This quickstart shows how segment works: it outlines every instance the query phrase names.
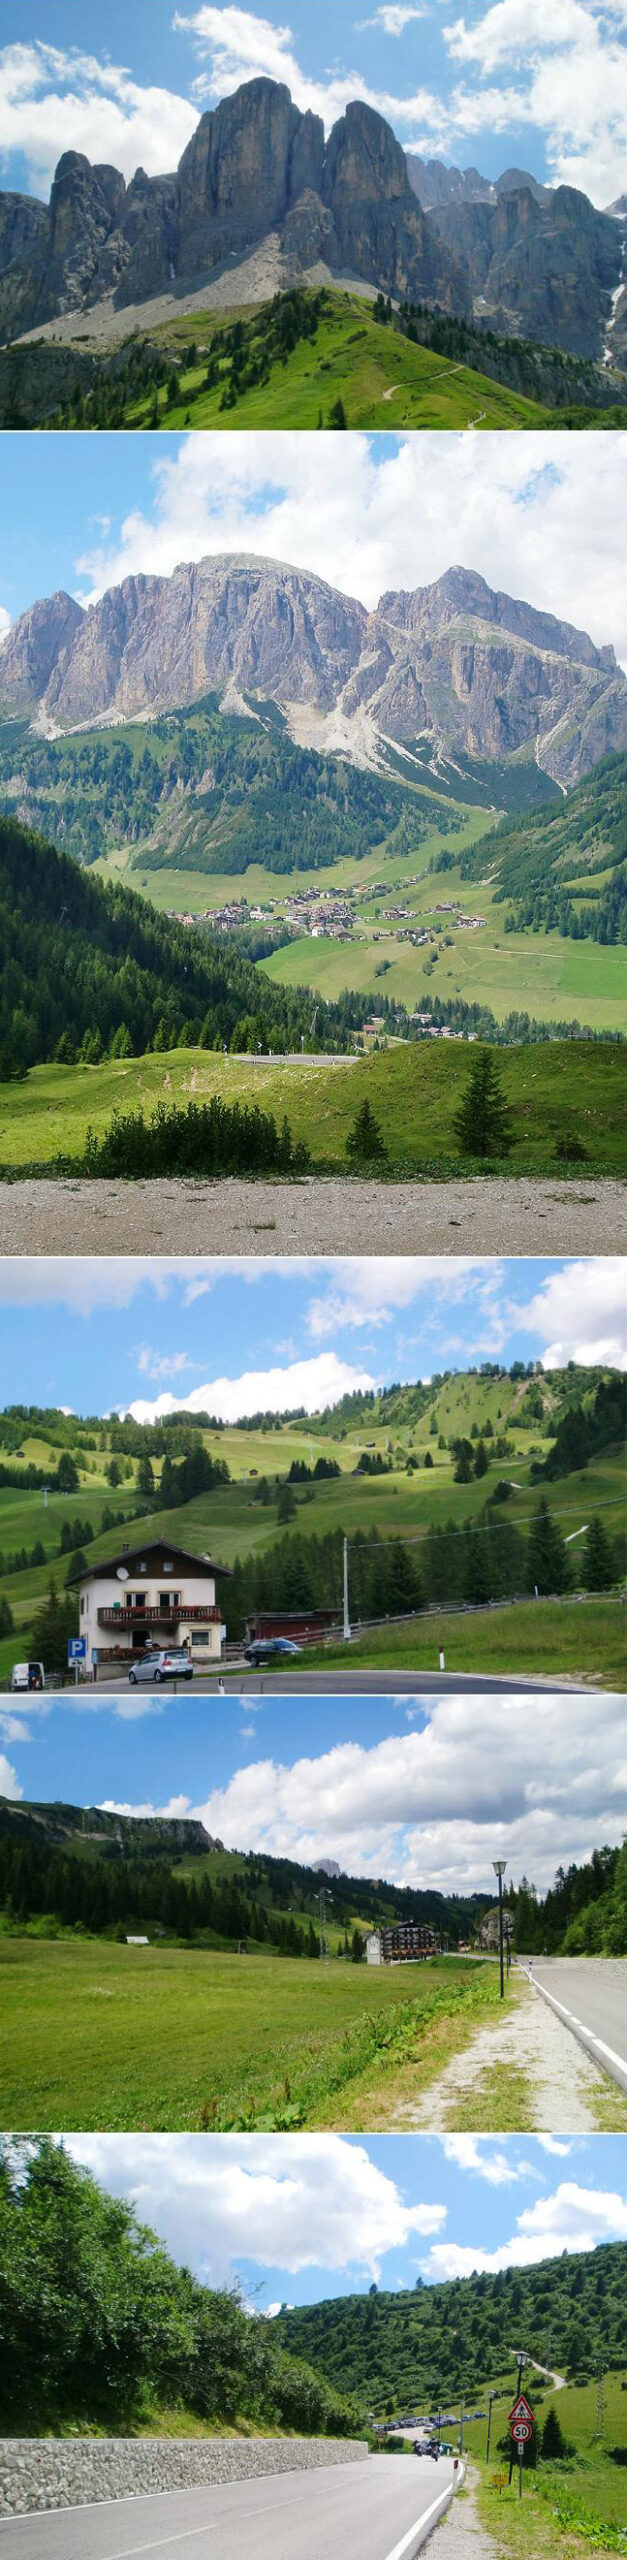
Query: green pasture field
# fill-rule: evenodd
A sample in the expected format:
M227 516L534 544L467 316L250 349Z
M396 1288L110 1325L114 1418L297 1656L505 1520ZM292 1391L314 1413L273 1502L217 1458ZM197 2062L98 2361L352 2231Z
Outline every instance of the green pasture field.
M273 362L268 382L244 392L233 408L221 409L222 383L210 390L199 390L206 370L206 356L181 374L179 399L167 407L165 389L159 396L159 426L178 431L186 427L234 430L255 428L310 429L327 423L331 407L341 397L349 428L394 430L403 427L505 429L553 427L556 413L547 406L524 398L470 368L413 343L375 322L366 299L336 292L326 315L321 318L315 342L301 338L286 360ZM174 348L200 340L208 347L217 327L243 316L250 320L255 312L243 307L223 315L197 310L154 331L154 343ZM124 424L130 427L154 427L153 393L127 403Z
M207 2121L212 2127L313 2124L326 2115L333 2095L371 2067L373 2056L419 2048L428 2077L437 2077L440 2023L451 2019L464 2039L466 2010L477 2024L497 2005L497 1967L449 1958L414 1967L378 1971L332 1959L327 1963L151 1946L145 1950L87 1938L40 1939L3 1935L0 1944L5 2030L0 2075L0 2122L38 2129L197 2129Z
M601 1690L624 1691L626 1673L625 1612L619 1603L597 1598L584 1602L575 1599L555 1600L543 1598L459 1613L445 1611L377 1629L353 1644L320 1648L306 1656L312 1667L338 1668L437 1669L439 1646L444 1646L447 1672L571 1678Z
M95 1067L49 1065L33 1068L24 1082L0 1086L0 1172L50 1168L58 1157L81 1158L89 1125L100 1135L110 1124L114 1111L143 1110L148 1117L161 1101L167 1106L220 1094L225 1101L257 1102L280 1119L287 1112L294 1139L309 1144L314 1162L332 1172L346 1170L346 1142L360 1104L367 1096L381 1128L390 1165L411 1174L463 1171L451 1123L470 1074L471 1054L466 1043L424 1040L352 1057L287 1059L228 1058L197 1048L150 1054L135 1060L109 1060ZM557 1040L505 1048L498 1056L503 1088L512 1113L514 1144L506 1165L511 1174L557 1172L556 1146L576 1135L583 1143L591 1172L625 1173L627 1049L620 1044ZM585 1167L577 1176L585 1191Z
M496 903L493 887L463 881L457 871L433 875L405 893L401 869L395 867L395 875L378 901L379 920L360 902L358 928L350 943L302 935L259 964L276 983L291 986L309 985L327 1000L336 1000L346 986L374 998L383 993L414 1011L426 994L488 1005L498 1022L519 1008L544 1023L575 1018L594 1031L617 1029L623 1019L627 993L627 959L622 946L569 940L556 932L506 931L507 903ZM480 914L486 922L474 929L452 927L449 918L435 916L436 903L459 896L465 914ZM414 927L437 930L437 942L416 946L399 938ZM411 908L411 916L399 921L385 921L384 906L401 900Z

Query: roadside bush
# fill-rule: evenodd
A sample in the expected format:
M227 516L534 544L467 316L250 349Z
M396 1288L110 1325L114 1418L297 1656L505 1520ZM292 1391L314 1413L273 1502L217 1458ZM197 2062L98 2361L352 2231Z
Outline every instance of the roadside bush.
M100 1138L89 1128L81 1172L90 1177L142 1178L146 1176L235 1174L257 1172L297 1173L307 1169L311 1161L307 1147L301 1142L295 1144L286 1118L278 1131L274 1117L255 1106L227 1105L216 1095L207 1103L168 1110L161 1102L147 1124L141 1111L114 1115L110 1128Z

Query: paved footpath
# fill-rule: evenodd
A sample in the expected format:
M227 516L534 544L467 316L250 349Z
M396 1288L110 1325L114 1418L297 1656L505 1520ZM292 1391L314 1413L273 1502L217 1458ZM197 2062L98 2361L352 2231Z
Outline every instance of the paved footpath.
M498 2560L497 2547L485 2531L478 2518L474 2485L471 2475L463 2490L453 2503L439 2529L436 2548L439 2560Z
M0 1184L0 1255L104 1254L275 1255L458 1255L469 1248L484 1255L589 1255L627 1251L627 1185L613 1178L564 1182L510 1176L403 1183L319 1176L292 1182L174 1180L125 1182L39 1179Z

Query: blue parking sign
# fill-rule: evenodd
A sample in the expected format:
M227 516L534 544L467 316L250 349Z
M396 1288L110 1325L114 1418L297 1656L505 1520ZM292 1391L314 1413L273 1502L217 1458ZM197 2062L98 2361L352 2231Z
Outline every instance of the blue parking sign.
M74 1639L68 1639L68 1663L78 1662L85 1659L87 1647L85 1636Z

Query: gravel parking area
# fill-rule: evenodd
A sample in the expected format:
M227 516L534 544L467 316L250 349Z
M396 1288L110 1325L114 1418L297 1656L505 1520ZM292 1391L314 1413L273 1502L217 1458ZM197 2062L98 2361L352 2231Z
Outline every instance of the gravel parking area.
M295 1183L251 1181L230 1177L215 1183L187 1180L86 1182L46 1178L0 1184L0 1254L254 1254L437 1254L454 1256L470 1249L486 1255L609 1254L627 1250L627 1184L608 1178L576 1185L548 1180L480 1177L446 1183L398 1183L309 1176Z

